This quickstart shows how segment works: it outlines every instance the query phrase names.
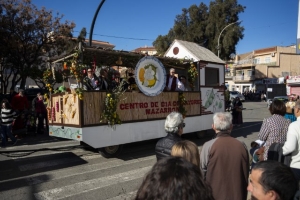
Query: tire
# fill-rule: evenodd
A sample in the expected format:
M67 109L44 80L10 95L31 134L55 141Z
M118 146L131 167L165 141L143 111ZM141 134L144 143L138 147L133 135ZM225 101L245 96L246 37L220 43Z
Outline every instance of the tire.
M113 145L115 146L111 146L100 148L98 150L101 155L106 158L110 158L115 157L121 153L123 146L124 145Z

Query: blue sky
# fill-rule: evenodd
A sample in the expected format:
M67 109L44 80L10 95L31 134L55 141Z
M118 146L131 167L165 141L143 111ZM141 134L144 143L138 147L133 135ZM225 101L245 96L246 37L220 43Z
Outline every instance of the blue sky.
M198 5L202 2L209 6L209 0L154 0L150 1L136 0L106 0L99 13L95 25L93 39L97 40L106 41L115 45L115 50L132 50L139 47L146 46L152 46L152 42L156 39L158 35L166 35L172 26L173 28L175 16L182 13L182 8L188 8L194 4ZM245 27L244 37L236 46L236 53L240 54L252 51L257 49L275 46L287 46L296 43L298 14L298 0L239 0L239 4L246 6L245 12L240 14L241 25ZM42 6L64 15L63 21L67 20L75 22L76 26L74 36L78 36L80 30L85 27L89 33L94 14L101 0L32 0L33 4L40 8ZM230 30L230 26L225 30Z

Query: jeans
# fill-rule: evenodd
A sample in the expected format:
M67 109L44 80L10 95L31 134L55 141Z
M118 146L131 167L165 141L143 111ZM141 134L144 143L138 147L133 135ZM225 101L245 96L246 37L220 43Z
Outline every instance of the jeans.
M5 126L6 125L1 125L1 130L2 144L1 144L2 146L6 146L7 137L9 137L13 143L15 143L17 139L12 135L12 127L11 125Z

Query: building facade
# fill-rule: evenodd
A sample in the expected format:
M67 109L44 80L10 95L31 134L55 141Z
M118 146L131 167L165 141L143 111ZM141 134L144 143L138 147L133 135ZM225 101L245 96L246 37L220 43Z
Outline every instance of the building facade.
M135 52L144 54L148 54L149 56L156 55L157 53L157 51L155 47L150 47L146 46L144 47L140 47L136 49L135 49L131 52Z
M296 55L296 47L294 46L283 47L279 46L272 47L255 50L252 52L247 53L238 55L235 56L234 60L227 62L225 71L225 75L227 86L231 90L242 92L249 91L255 91L253 92L263 91L263 92L267 91L268 84L284 84L286 80L287 76L294 76L299 74L300 72L299 66L300 62L300 55Z

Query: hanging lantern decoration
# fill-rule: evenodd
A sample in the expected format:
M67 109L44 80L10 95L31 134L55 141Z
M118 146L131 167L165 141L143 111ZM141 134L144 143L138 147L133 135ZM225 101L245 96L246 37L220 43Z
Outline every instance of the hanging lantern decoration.
M64 62L63 67L64 70L67 70L67 62Z
M123 63L121 58L120 56L116 62L117 66L121 66Z

